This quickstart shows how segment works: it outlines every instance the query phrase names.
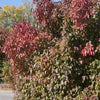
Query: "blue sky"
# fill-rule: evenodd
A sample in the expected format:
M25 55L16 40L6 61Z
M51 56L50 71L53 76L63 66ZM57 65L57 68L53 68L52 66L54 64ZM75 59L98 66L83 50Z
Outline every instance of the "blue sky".
M8 4L9 5L13 5L18 6L19 4L23 4L23 0L0 0L0 6L7 5ZM56 2L57 1L61 1L59 0L53 0ZM33 0L28 0L31 1Z

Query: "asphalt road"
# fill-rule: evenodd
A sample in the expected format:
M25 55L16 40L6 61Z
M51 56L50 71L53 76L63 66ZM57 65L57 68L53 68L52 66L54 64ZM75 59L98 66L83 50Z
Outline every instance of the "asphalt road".
M13 100L13 97L14 95L12 91L5 90L7 91L3 90L0 90L0 100Z

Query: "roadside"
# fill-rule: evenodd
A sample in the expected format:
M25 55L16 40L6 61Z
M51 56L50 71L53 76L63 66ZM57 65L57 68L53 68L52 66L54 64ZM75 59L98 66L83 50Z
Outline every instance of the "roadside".
M14 94L11 90L0 90L0 100L13 100Z
M13 100L14 94L13 92L10 84L0 84L0 100Z

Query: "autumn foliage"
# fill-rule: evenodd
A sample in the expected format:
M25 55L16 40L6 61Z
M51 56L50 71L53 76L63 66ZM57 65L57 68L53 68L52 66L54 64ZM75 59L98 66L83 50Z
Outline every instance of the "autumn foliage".
M81 52L82 55L84 56L91 55L95 55L94 48L92 44L90 43L86 43L86 47L83 48Z
M99 11L100 6L97 0L62 0L58 2L54 2L51 0L32 0L36 7L33 10L32 14L39 25L38 29L34 28L29 24L25 21L12 25L12 34L6 40L2 50L9 58L9 64L11 65L11 69L14 87L14 88L17 93L16 100L20 99L23 100L74 100L72 99L78 100L82 99L83 100L92 100L92 98L99 99L99 93L98 91L99 85L100 63L100 48L99 50L100 44L100 32L99 28L100 24L99 22L100 18Z
M83 26L88 24L89 22L89 18L94 15L95 11L96 10L93 10L94 5L96 4L97 0L72 0L71 4L70 5L71 9L70 10L70 14L71 20L73 23L74 24L73 28L77 28L78 29L83 30Z
M5 41L4 48L2 48L4 53L7 54L8 57L14 59L24 57L32 52L32 49L33 51L36 47L35 42L37 34L37 30L33 28L31 28L31 27L28 23L24 21L25 22L21 22L23 23L13 25L12 30L13 34L11 36L7 37L9 38ZM26 50L26 51L23 50L27 49Z

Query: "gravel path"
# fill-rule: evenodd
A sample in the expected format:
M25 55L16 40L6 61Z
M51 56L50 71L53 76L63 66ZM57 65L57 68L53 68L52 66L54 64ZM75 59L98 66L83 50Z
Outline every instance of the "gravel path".
M12 91L5 90L7 91L3 90L0 90L0 100L13 100L13 97L14 95Z

